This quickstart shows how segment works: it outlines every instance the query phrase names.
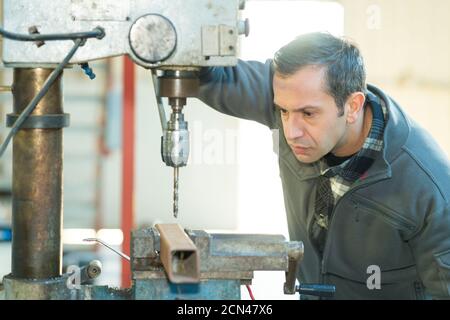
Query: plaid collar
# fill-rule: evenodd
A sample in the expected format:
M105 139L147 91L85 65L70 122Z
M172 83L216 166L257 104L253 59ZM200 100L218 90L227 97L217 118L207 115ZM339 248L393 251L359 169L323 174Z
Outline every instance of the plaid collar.
M370 167L373 163L378 155L383 150L383 137L385 125L388 116L387 109L382 100L377 96L370 92L367 92L366 97L365 108L371 106L373 117L370 131L362 147L359 152L339 165L327 168L325 159L321 160L322 164L321 165L327 169L322 170L321 174L328 178L336 177L339 181L337 182L348 187L355 181L361 177Z

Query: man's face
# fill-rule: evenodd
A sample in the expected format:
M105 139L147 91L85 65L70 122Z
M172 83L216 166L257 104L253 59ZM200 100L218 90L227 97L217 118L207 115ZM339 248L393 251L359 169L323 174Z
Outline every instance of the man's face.
M303 163L311 163L318 160L328 153L338 148L345 140L345 135L347 130L346 115L346 111L342 117L333 97L325 91L325 68L318 66L305 66L292 75L287 77L281 76L275 72L273 81L274 95L274 102L276 107L280 109L284 133L287 141L297 159Z

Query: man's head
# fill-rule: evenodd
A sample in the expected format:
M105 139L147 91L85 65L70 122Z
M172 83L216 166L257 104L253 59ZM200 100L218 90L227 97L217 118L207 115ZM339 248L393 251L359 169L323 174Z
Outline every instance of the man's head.
M301 36L280 49L275 55L274 61L275 73L273 81L274 93L274 103L280 109L285 137L299 161L309 163L316 161L330 152L342 157L352 148L348 146L349 142L354 142L357 134L361 132L363 121L363 108L366 88L365 81L365 71L363 61L359 51L353 44L326 33L314 33Z

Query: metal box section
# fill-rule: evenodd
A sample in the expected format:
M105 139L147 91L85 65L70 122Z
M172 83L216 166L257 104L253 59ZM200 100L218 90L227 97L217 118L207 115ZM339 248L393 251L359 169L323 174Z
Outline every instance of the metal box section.
M244 7L245 1L241 0L119 0L43 0L39 1L19 0L4 0L3 22L5 30L16 33L29 34L29 30L34 27L41 34L89 31L100 25L105 31L106 35L103 39L89 39L84 46L79 49L70 63L80 63L103 58L128 54L138 64L148 68L170 66L221 66L236 65L237 59L238 35L248 33L248 25L239 19L239 10ZM12 67L32 67L56 64L62 61L64 57L73 45L72 41L47 41L41 48L32 42L15 41L3 39L3 60L6 65Z

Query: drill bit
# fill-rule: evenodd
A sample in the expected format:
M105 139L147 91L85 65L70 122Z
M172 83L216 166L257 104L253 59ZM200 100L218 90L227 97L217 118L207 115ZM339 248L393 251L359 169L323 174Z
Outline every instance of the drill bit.
M174 167L174 176L173 195L173 213L175 218L177 218L178 214L178 187L179 171L179 167Z

